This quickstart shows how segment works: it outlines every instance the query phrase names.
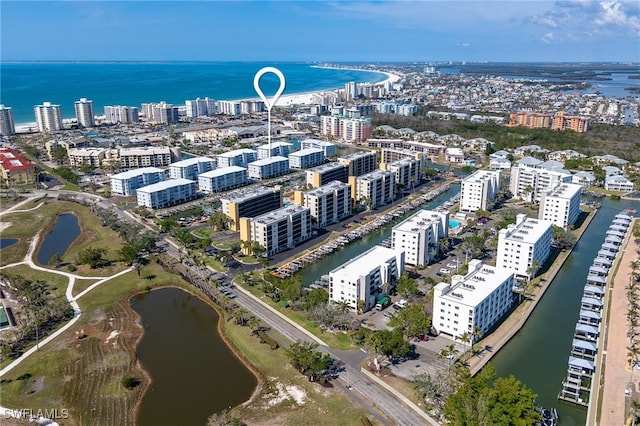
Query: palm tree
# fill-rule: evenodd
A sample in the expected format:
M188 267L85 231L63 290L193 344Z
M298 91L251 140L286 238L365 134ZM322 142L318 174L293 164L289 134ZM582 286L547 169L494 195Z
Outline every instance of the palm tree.
M459 336L459 340L463 343L467 345L471 342L471 335L469 332L465 331Z

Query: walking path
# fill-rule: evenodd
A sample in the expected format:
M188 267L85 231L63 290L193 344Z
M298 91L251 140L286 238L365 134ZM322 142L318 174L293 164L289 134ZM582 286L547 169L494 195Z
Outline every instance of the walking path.
M467 361L472 375L477 374L504 345L522 328L555 277L572 251L572 249L561 253L548 271L542 275L541 285L537 287L533 295L506 318L495 331L483 338L478 344L483 348L485 348L479 356L473 356ZM583 224L577 237L577 241L580 239L597 213L597 210L593 210L586 219Z
M81 316L82 312L77 302L79 298L100 285L110 280L133 270L133 266L108 277L89 277L51 269L45 268L34 263L32 257L38 243L41 234L37 234L31 242L28 252L23 261L7 265L0 266L0 270L19 265L25 264L34 269L60 275L67 277L69 281L65 292L65 296L73 309L74 315L72 319L57 330L28 350L0 371L0 378L4 376L43 346L50 342L74 325ZM76 279L100 279L75 297L73 295L73 289ZM0 417L24 418L25 413L0 406ZM41 418L37 419L30 419L42 424L56 425L56 423L48 419ZM38 208L41 204L31 210Z
M625 408L627 399L638 397L638 385L640 373L633 377L633 371L629 369L629 364L627 358L627 333L628 327L627 314L629 303L626 293L632 271L631 262L636 261L638 257L637 251L639 247L630 230L627 235L621 260L607 295L606 308L609 314L604 316L605 321L603 345L599 349L598 364L595 369L601 373L593 380L597 382L593 387L596 391L590 399L598 409L590 409L587 421L587 425L625 425ZM629 389L629 397L624 396L627 389ZM603 377L604 385L599 379Z

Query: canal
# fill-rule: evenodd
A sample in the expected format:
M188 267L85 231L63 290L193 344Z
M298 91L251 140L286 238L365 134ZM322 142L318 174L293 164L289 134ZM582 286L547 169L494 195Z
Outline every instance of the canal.
M325 256L309 266L306 266L302 272L303 283L307 285L312 283L339 266L343 263L357 256L391 236L391 231L394 225L409 216L414 214L418 210L414 210L399 218L387 224L355 241L343 248L329 255ZM451 184L449 189L436 197L431 201L423 205L421 209L433 209L460 192L460 184Z
M558 402L557 396L562 387L562 382L566 377L568 360L583 290L588 270L604 239L606 231L616 214L628 207L640 208L640 203L622 200L612 200L608 197L601 200L602 206L547 290L523 328L511 339L493 359L492 363L501 377L512 374L535 392L538 396L538 403L547 408L555 407L558 411L560 426L584 425L586 421L586 410L570 404Z
M240 404L249 399L257 384L256 378L233 354L218 334L218 315L216 311L198 298L178 288L169 287L134 296L130 301L132 308L140 315L144 330L144 334L137 346L136 353L141 363L152 379L152 383L144 395L138 410L136 424L143 425L205 425L210 415Z
M36 257L38 264L47 266L52 256L57 253L62 257L71 244L77 239L81 232L78 219L74 214L66 213L58 215L56 222L52 230L46 234L38 250Z

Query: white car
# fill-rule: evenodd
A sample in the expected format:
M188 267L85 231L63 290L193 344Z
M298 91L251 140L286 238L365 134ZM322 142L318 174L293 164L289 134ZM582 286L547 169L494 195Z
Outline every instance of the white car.
M450 275L451 273L450 269L442 268L438 271L438 275Z

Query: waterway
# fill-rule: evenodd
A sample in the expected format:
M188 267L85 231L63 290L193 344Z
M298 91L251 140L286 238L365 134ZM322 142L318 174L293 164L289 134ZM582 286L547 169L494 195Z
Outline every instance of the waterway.
M616 214L628 207L640 208L640 202L621 200L612 200L608 197L600 200L602 205L595 217L547 290L523 328L512 338L492 360L499 376L503 377L512 374L535 392L538 396L538 403L548 408L557 407L561 426L585 425L586 420L586 410L557 400L557 396L566 377L568 360L575 327L578 317L580 302L588 270L604 239L606 231Z
M18 242L18 239L10 238L0 238L0 249L2 249L10 246Z
M240 404L249 399L257 384L256 378L234 355L222 340L217 331L218 313L198 298L178 288L165 288L134 296L130 301L132 307L140 316L145 332L136 349L137 355L143 366L152 378L152 384L143 397L138 413L136 425L204 425L210 415Z
M38 263L42 265L47 265L52 256L57 252L61 257L66 252L71 244L77 239L81 232L77 217L69 213L59 215L53 228L50 232L46 234L43 241L38 250L36 258Z
M345 262L357 256L391 236L391 231L394 225L403 219L415 213L414 211L408 213L404 216L366 235L362 238L353 242L340 250L335 252L320 259L316 262L306 267L302 272L303 283L310 284L319 279L323 275L328 273ZM438 196L428 203L424 204L422 209L433 209L460 192L460 185L456 184L452 184L449 189Z

